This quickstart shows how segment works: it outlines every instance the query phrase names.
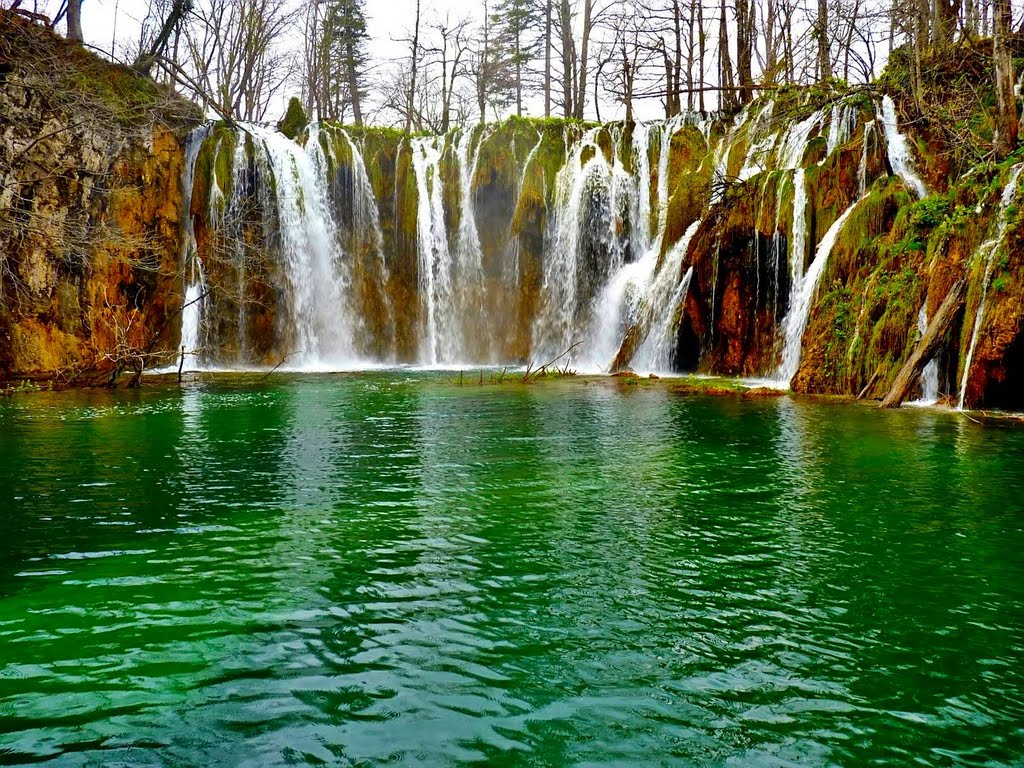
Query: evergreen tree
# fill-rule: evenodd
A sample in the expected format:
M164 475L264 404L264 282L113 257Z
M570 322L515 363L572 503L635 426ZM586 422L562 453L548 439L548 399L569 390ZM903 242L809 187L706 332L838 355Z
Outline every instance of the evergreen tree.
M367 39L367 27L364 9L365 0L331 0L327 22L332 32L334 60L338 69L336 75L342 91L346 94L353 113L353 121L357 126L362 124L361 100L363 95L361 83L366 62L365 43Z
M522 98L524 81L532 62L539 52L543 42L539 34L544 24L545 5L534 0L499 0L494 9L493 16L493 25L496 31L497 46L504 65L508 68L515 92L516 115L522 115Z

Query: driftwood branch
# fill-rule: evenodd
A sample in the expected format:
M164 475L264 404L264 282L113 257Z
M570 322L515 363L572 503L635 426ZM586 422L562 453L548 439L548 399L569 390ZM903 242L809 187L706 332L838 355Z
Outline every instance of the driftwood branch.
M582 340L573 343L563 352L551 360L532 371L532 365L528 365L523 381L528 382L531 377L536 378L546 373L547 369L555 364L563 358L569 355L572 351L583 343Z
M260 378L256 383L261 383L280 368L287 360L290 357L300 352L300 350L296 350L283 355L278 364Z

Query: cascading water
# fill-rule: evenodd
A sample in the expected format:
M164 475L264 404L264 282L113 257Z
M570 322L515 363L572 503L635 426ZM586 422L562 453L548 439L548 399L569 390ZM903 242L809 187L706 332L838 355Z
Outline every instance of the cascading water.
M538 177L535 164L549 133L541 131L510 182L481 180L479 224L477 179L482 147L495 128L462 129L447 136L408 139L416 192L415 229L409 212L399 221L399 181L395 186L395 226L385 230L361 146L343 128L310 126L304 148L267 129L246 125L251 141L238 142L230 195L217 197L226 180L214 180L209 193L211 224L229 228L236 194L257 197L265 213L264 234L277 280L268 317L276 319L277 352L301 350L298 365L325 366L351 361L357 348L380 360L391 349L429 365L501 361L499 353L543 362L581 341L573 363L604 370L611 363L664 371L671 365L681 307L695 272L685 264L696 222L675 245L665 244L673 186L691 195L683 177L668 179L673 138L686 125L710 135L710 120L682 114L664 123L636 124L630 134L618 125L563 133L567 154L556 174L546 151L544 170ZM849 141L861 110L843 103L787 125L773 118L771 101L750 106L738 115L714 151L707 151L700 164L714 162L718 178L739 164L741 179L769 170L786 172L757 188L761 207L775 201L776 307L779 291L778 262L783 251L789 255L791 295L780 371L791 369L792 326L806 311L836 231L831 230L817 250L809 242L810 196L804 162L812 135L827 139L827 155ZM247 297L246 255L242 253L228 279L237 279L238 335L259 322L255 300ZM415 248L389 286L386 237L411 244L415 230ZM394 322L379 320L389 290L408 291L416 308L407 316L396 300ZM511 195L514 214L497 220L509 231L506 245L485 226ZM519 328L496 329L498 297L514 310ZM789 233L782 233L780 205L791 183L793 212ZM186 289L190 297L202 295L202 264L195 260ZM196 312L189 316L188 343L204 347ZM522 134L513 134L507 146L514 157L523 149ZM236 241L252 240L253 221L246 219ZM373 163L396 162L375 145ZM218 294L225 294L225 270L217 267ZM518 219L522 199L530 200L528 218ZM224 307L218 309L217 334L226 327ZM520 263L520 248L526 246L531 261ZM363 312L374 312L371 328ZM397 280L415 279L408 289ZM546 191L553 173L554 193Z
M182 262L185 269L185 293L181 317L181 331L179 369L187 365L189 355L195 360L200 350L200 334L203 305L207 292L205 275L199 253L191 213L195 167L200 150L210 133L210 126L204 125L194 129L187 140L185 161L182 174L183 246Z
M922 397L916 403L924 406L936 403L939 398L939 367L937 359L932 358L923 369L921 376ZM920 337L924 336L928 326L928 321L926 305L922 305L918 314L918 322L917 326Z
M508 242L508 255L503 272L503 278L506 286L518 288L521 274L520 251L519 235L513 233L514 215L509 219ZM516 200L521 196L524 188L527 174L543 142L543 135L538 132L537 140L526 156L521 167L516 188Z
M743 164L738 175L738 180L745 181L766 169L768 160L777 138L777 135L766 130L770 126L774 108L774 102L769 101L748 124L746 135L748 145Z
M582 341L581 316L585 303L589 300L579 274L583 261L594 256L590 251L604 251L606 264L612 261L614 213L616 206L613 168L596 142L598 128L587 131L571 149L565 163L556 176L554 212L547 232L543 267L541 307L533 326L533 352L538 359L551 359L565 351L577 341ZM584 162L584 153L592 155Z
M858 108L848 102L832 107L827 138L827 150L825 154L829 155L848 140L854 131L859 113Z
M983 242L975 252L974 259L984 259L985 264L981 289L981 296L975 317L967 355L964 363L958 403L958 409L964 410L966 393L977 344L985 313L988 294L996 255L1005 238L1011 219L1010 211L1018 190L1018 182L1024 168L1024 164L1017 164L1013 168L1001 196L996 225L996 231L993 237Z
M379 208L360 147L352 140L346 130L337 131L346 143L352 158L351 168L353 176L352 215L352 229L357 236L366 240L370 250L375 255L381 283L387 283L388 271L384 251L384 243Z
M867 194L868 182L868 168L869 146L869 139L877 121L873 119L864 124L862 142L862 152L858 172L858 182L859 196L862 197Z
M613 273L598 298L594 314L595 322L584 353L593 367L603 369L612 359L619 347L625 331L636 322L643 303L648 300L647 292L658 264L668 218L668 156L672 138L681 123L677 118L654 128L660 131L660 151L657 172L657 229L653 238L634 238L644 240L641 256L635 261L624 264ZM650 183L649 164L638 162L635 183L637 188L635 200L649 196ZM639 217L646 208L647 218L637 218L637 228L649 221L650 203L635 205ZM641 143L634 140L634 150L638 154L647 150L647 139ZM645 128L642 132L649 137L649 131Z
M650 135L653 127L637 122L634 126L632 136L634 164L638 181L638 193L636 197L636 209L634 213L634 225L633 229L634 247L639 252L645 252L651 245L651 229L650 224L651 214L650 173ZM659 166L658 183L661 184L662 178L660 167L661 154L659 157Z
M828 230L819 244L814 258L806 273L800 278L784 322L784 344L781 362L776 373L776 379L787 386L798 370L802 351L802 339L809 317L818 283L824 271L829 255L844 224L857 205L856 201L844 211Z
M690 244L701 223L699 219L690 225L682 237L666 253L664 262L646 291L643 304L647 309L648 332L633 357L632 364L637 370L665 372L671 368L676 333L678 329L679 311L686 299L693 272L692 264L687 270L683 278L679 280L679 273L688 253Z
M418 192L417 233L419 288L424 313L421 362L430 365L455 362L456 346L455 339L458 327L456 322L452 278L452 262L445 223L440 165L442 153L437 143L444 140L434 138L414 138L412 142L413 163Z
M471 157L470 150L475 132L472 127L466 127L456 144L456 157L459 167L460 195L460 214L455 253L454 265L459 278L457 284L458 302L462 311L472 313L476 327L487 328L486 308L483 301L484 279L481 245L476 221L475 198L473 187L481 145L485 138L482 134ZM459 352L466 350L469 345L463 342Z
M286 284L285 298L286 314L294 345L289 363L308 368L332 368L351 364L354 360L351 339L351 311L347 294L349 281L327 200L327 164L319 141L314 132L304 149L276 131L255 125L245 125L243 129L253 137L257 153L264 157L273 177L279 231L277 236Z
M658 213L656 237L654 242L648 246L660 250L662 245L667 224L669 199L669 158L672 140L680 126L680 117L676 116L660 127L661 135L658 163L657 194ZM649 178L640 177L641 189L649 189Z
M927 187L914 170L911 152L905 136L899 132L895 104L890 96L884 95L882 99L882 113L881 118L886 139L887 151L890 165L895 173L901 176L915 192L920 199L927 195Z
M292 367L309 369L340 368L355 362L351 344L351 310L348 300L348 274L327 202L327 162L314 128L305 148L273 130L255 124L240 124L235 130L229 195L223 194L228 180L219 178L214 164L208 184L208 222L217 246L218 269L233 276L234 285L221 283L216 291L209 289L207 272L199 258L186 261L190 279L185 293L192 303L182 312L182 344L200 367L215 363L228 366L250 364L248 331L249 279L280 280L276 335L273 344L276 353ZM252 249L272 255L274 274L250 274L250 256ZM195 164L206 134L189 147L186 200L191 205ZM245 228L255 206L262 212L262 226L254 230ZM195 233L186 222L185 248L195 250ZM224 135L219 136L212 157L220 155Z

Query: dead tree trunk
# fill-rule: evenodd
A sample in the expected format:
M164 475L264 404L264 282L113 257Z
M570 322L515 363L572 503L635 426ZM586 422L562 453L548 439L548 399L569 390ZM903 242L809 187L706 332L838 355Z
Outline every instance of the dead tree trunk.
M892 386L880 404L881 408L895 408L906 400L914 386L918 384L923 369L934 356L946 337L963 304L967 285L963 279L954 285L931 321L917 346L898 374Z

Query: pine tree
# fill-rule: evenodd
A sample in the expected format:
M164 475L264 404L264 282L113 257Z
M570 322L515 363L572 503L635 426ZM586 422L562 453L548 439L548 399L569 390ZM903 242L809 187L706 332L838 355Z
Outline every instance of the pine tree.
M494 9L492 23L496 31L497 44L502 53L501 57L510 71L514 82L516 114L521 116L524 75L528 72L530 64L539 52L542 42L538 34L544 23L544 7L537 4L536 0L499 0Z
M331 0L327 21L332 33L334 60L339 68L336 74L353 110L353 120L356 125L362 125L361 99L363 94L360 83L366 63L365 43L368 37L364 6L365 0Z

